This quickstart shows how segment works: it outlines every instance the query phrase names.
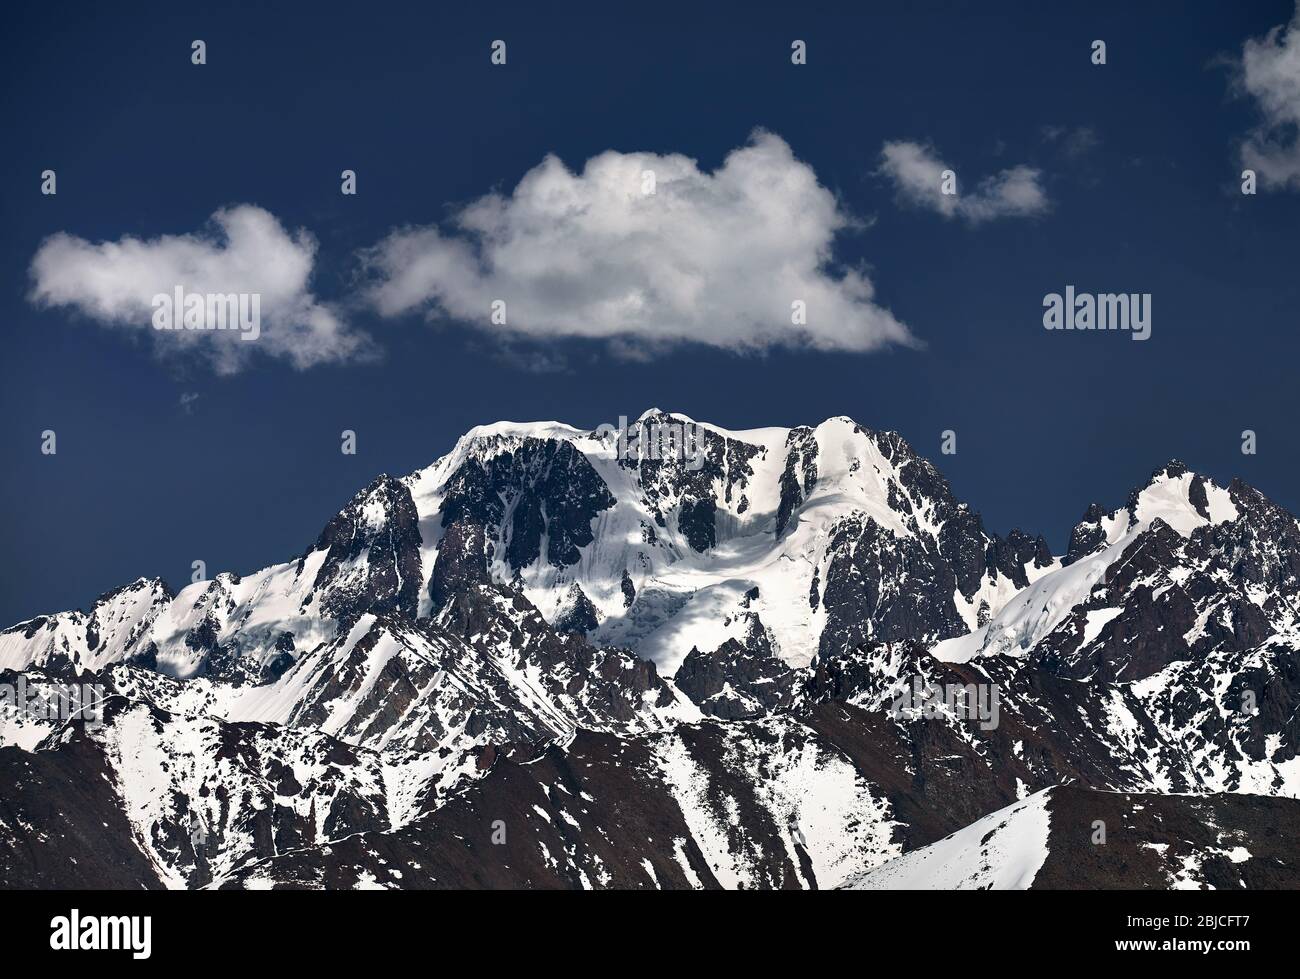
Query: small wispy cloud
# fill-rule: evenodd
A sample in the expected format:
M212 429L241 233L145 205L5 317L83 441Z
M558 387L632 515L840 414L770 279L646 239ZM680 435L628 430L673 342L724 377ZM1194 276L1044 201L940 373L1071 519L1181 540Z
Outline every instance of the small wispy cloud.
M1076 159L1085 155L1100 145L1100 137L1091 126L1068 126L1050 125L1043 127L1042 132L1044 141L1058 147L1061 153L1068 159Z
M911 141L892 141L884 144L878 172L892 182L901 199L912 205L933 211L947 218L958 218L973 224L1004 218L1031 217L1049 211L1050 204L1040 182L1041 170L1022 165L1007 168L974 182L972 190L962 190L969 184L957 170L944 163L933 148ZM956 176L954 193L945 193L944 172L951 170Z

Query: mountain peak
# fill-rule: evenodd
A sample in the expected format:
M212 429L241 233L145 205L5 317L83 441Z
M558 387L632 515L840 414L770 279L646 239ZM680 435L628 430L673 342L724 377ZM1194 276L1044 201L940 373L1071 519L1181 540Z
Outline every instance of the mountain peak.
M1188 474L1197 475L1181 461L1176 458L1171 458L1168 462L1154 470L1148 478L1144 485L1148 486L1163 479L1175 479Z

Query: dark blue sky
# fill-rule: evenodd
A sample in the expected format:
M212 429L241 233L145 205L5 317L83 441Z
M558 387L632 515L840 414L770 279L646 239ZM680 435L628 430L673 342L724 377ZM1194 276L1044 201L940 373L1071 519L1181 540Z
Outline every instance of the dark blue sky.
M3 51L0 315L5 337L0 364L0 624L74 606L142 574L187 583L191 560L242 573L305 550L332 513L378 472L404 473L434 461L468 426L500 419L557 419L587 428L656 406L733 428L810 423L844 413L871 427L896 429L936 462L992 529L1044 532L1057 552L1090 500L1118 506L1132 486L1172 456L1221 481L1238 474L1293 510L1300 508L1300 435L1297 430L1300 193L1239 195L1236 147L1257 117L1251 101L1231 96L1225 58L1292 15L1291 3L1166 3L994 4L571 5L562 17L534 5L475 13L442 5L213 5L207 8L22 5L8 11ZM92 240L193 232L220 206L253 202L320 239L315 295L346 304L358 279L355 253L401 225L429 223L494 188L507 191L550 151L575 168L603 149L686 153L710 171L758 125L781 135L850 212L875 224L837 239L836 261L870 264L878 296L926 345L863 355L776 350L750 358L689 346L643 363L618 360L601 346L558 341L539 348L566 359L568 370L541 374L521 367L538 347L504 356L490 338L465 326L349 313L386 351L381 362L300 371L266 358L233 377L155 358L149 345L65 311L29 304L29 262L44 237L60 230ZM981 174L1022 162L1039 168L1053 209L1045 217L968 225L901 205L876 171L884 140L932 142L955 167ZM1041 298L1065 287L1153 294L1153 338L1044 332ZM1072 157L1042 133L1048 127L1092 127L1097 145ZM488 43L499 36L510 44L506 68L488 65ZM342 198L337 175L348 166L359 172L360 194ZM791 39L808 41L809 65L789 65ZM39 173L58 170L58 196L39 194ZM958 455L939 455L940 431L958 431ZM1108 41L1108 65L1089 64L1091 39ZM1240 454L1241 429L1258 431L1258 456ZM208 42L207 66L188 63L192 38ZM357 456L339 453L339 432L358 431ZM39 454L43 429L58 432L58 455ZM187 413L177 403L183 391L200 394Z

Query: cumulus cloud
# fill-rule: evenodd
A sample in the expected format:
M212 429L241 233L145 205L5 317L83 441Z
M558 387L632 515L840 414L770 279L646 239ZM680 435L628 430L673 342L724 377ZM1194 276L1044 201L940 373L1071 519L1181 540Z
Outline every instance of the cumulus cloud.
M1049 209L1049 202L1039 183L1040 171L1023 165L1008 168L983 179L969 192L963 190L964 182L961 174L957 174L955 194L943 194L943 172L952 168L939 159L933 149L914 142L894 141L883 144L879 173L891 180L901 198L910 204L932 210L948 218L960 218L974 224L1000 218L1034 216Z
M1261 38L1247 40L1243 48L1237 79L1239 89L1254 99L1261 115L1261 122L1240 145L1241 163L1257 172L1263 186L1275 189L1300 189L1300 2L1296 10L1289 24L1276 26Z
M309 285L316 255L316 240L305 231L288 232L270 212L250 204L216 211L210 227L194 233L143 240L131 237L96 243L62 232L47 238L38 249L30 265L31 301L39 306L72 308L106 327L148 334L162 356L185 352L209 362L218 373L235 373L260 353L286 360L298 369L370 355L372 350L366 337L350 328L333 308L313 297ZM172 295L178 286L187 294L258 295L261 325L256 338L233 331L202 329L156 330L153 319L153 298L160 294ZM214 325L215 306L202 309L203 327Z
M396 231L364 255L372 280L368 297L382 314L392 316L418 310L517 336L600 338L616 352L644 355L688 340L737 351L755 351L779 345L855 351L914 342L907 328L875 300L874 286L863 269L832 267L835 235L855 225L832 194L779 136L759 130L710 174L687 156L608 151L593 158L576 174L551 155L527 173L509 194L491 193L457 210L445 229L429 226ZM792 323L794 303L804 303L806 323ZM505 323L492 322L492 305L503 301ZM648 171L653 173L653 194L646 193Z

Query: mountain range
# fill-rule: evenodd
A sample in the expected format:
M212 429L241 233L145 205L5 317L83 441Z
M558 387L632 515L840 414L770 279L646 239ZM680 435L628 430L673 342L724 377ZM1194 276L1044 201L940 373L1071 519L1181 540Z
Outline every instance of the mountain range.
M0 686L55 693L72 682L102 689L98 714L52 720L0 699L0 879L6 887L368 888L1300 887L1300 522L1239 479L1224 487L1172 460L1113 507L1087 505L1063 555L1027 531L997 536L904 439L839 416L812 427L733 431L652 409L624 427L584 431L557 423L498 423L469 430L441 460L404 477L380 476L348 502L300 555L250 574L225 572L174 591L160 578L140 578L77 610L37 616L0 632ZM646 451L646 433L678 432L677 451Z

